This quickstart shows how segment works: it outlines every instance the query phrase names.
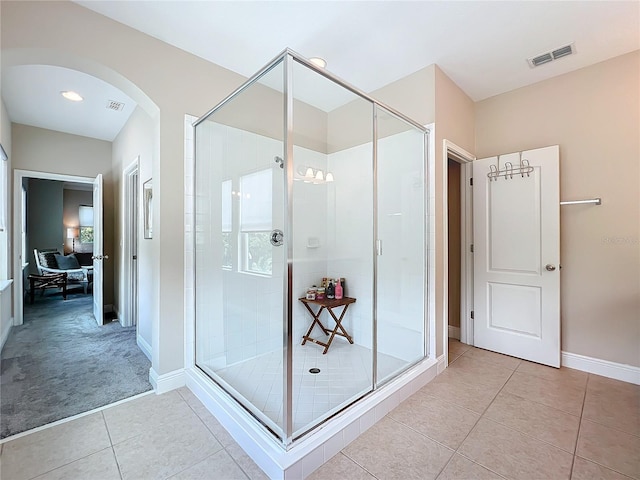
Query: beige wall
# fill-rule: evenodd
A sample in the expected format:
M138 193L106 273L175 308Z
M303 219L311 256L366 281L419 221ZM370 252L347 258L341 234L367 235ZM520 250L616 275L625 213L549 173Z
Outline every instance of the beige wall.
M12 136L13 169L88 177L92 178L101 173L104 177L104 253L109 254L114 251L113 230L113 182L111 176L111 143L106 141L94 139L13 123ZM114 282L112 262L105 261L104 268L104 304L113 304L113 286ZM62 249L62 242L58 240L58 246ZM38 247L32 243L32 248Z
M603 205L561 206L561 253L562 273L561 288L562 350L573 353L640 367L640 85L640 52L636 51L589 67L482 101L476 105L476 153L479 158L556 144L560 144L560 198L568 200L602 197Z
M397 110L420 124L425 125L434 122L436 117L435 105L435 75L436 65L430 65L410 75L372 92L371 95L376 99Z
M138 158L138 174L139 208L141 212L141 185L152 177L152 162L154 146L153 140L154 136L155 122L138 106L113 142L113 156L112 175L114 179L114 196L115 212L114 235L120 248L116 249L114 258L115 278L121 279L124 270L124 261L122 257L124 210L123 172ZM138 333L148 345L152 345L152 306L158 302L153 276L149 274L153 269L153 261L156 254L156 246L153 239L144 239L142 232L142 219L139 215L138 230L138 266L139 270L138 283L139 310L138 315ZM123 312L125 295L124 282L120 279L116 286L114 304L119 312Z

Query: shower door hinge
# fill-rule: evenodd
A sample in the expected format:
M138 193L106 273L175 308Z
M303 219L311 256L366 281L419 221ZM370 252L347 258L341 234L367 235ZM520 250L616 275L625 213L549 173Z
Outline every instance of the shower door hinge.
M473 186L473 178L470 178L470 186Z
M474 253L474 244L470 244L470 252L473 253Z

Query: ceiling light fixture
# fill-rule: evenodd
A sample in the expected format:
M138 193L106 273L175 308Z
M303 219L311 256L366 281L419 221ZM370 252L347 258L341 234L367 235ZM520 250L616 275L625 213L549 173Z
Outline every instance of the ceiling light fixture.
M71 101L78 102L83 101L83 97L81 96L77 93L73 91L64 91L60 92L63 97Z
M322 59L324 58L316 57L313 57L309 58L309 61L320 68L325 68L327 64L326 60Z

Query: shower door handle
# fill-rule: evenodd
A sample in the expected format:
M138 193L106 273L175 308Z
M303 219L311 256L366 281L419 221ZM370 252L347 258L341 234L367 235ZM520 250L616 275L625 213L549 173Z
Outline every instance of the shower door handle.
M270 241L273 246L282 246L283 244L284 237L284 233L280 230L276 229L271 232Z

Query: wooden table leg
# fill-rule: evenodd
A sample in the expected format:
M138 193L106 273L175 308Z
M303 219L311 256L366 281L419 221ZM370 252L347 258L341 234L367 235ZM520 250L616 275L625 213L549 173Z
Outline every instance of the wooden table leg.
M349 305L347 303L344 307L339 318L337 318L333 312L333 308L327 308L327 310L337 324L331 333L326 346L322 354L326 354L336 334L343 336L352 344L354 343L351 337L342 326L341 323L347 310ZM339 328L343 333L337 333Z
M327 336L330 332L324 327L319 319L320 316L325 307L323 305L316 314L307 304L304 304L307 309L312 316L314 320L306 333L303 337L302 345L305 345L306 341L311 341L315 343L319 343L311 338L310 335L313 329L316 324L321 328Z

